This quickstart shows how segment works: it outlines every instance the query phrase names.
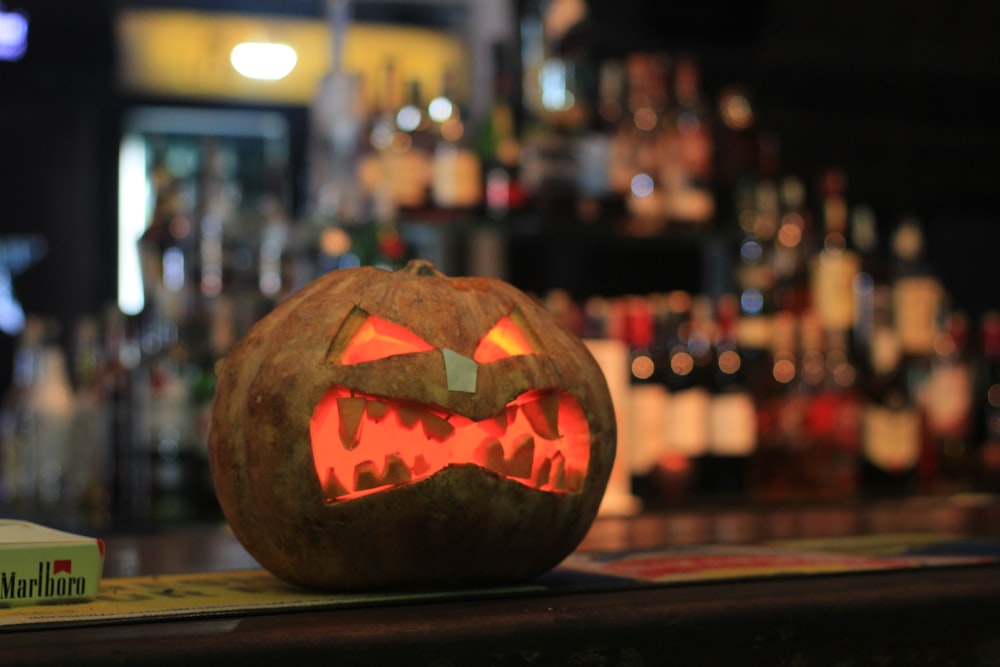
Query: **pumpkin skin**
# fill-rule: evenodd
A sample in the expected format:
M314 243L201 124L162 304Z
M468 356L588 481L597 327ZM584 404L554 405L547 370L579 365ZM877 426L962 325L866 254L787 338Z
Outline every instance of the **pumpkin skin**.
M504 281L482 278L447 278L426 261L416 260L394 273L370 267L336 270L307 285L255 324L228 354L217 379L208 444L212 476L219 503L238 540L259 563L281 579L305 587L339 591L513 583L529 579L554 567L578 545L594 520L612 468L616 438L614 410L602 371L581 341L558 324L537 302ZM452 423L493 425L495 415L519 413L507 404L538 392L573 404L583 426L583 463L557 483L541 486L526 478L517 479L469 460L441 465L400 484L385 483L359 492L331 491L330 478L324 483L323 447L341 447L314 442L324 398L334 389L400 406L423 406ZM514 313L537 349L477 364L474 390L449 390L444 349L472 359L489 329ZM355 321L371 317L403 327L428 345L422 351L348 361L345 351ZM364 442L343 444L363 452Z

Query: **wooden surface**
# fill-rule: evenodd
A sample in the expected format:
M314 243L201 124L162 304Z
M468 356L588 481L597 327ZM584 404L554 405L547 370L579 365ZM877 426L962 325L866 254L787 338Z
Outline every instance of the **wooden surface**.
M574 588L493 598L288 613L258 613L234 616L0 632L0 665L177 664L301 665L692 665L1000 665L1000 564L750 580L710 581L626 589ZM596 551L653 548L666 545L717 543L751 544L774 539L868 535L929 531L1000 540L1000 507L994 501L967 500L794 510L707 510L598 521L581 548ZM235 569L253 563L223 527L209 526L157 535L108 538L108 576Z

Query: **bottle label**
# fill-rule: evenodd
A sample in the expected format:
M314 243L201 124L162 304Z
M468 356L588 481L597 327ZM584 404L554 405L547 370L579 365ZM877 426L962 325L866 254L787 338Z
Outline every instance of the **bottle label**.
M708 451L708 410L710 399L708 392L704 388L697 387L671 393L666 424L668 448L689 457L702 456Z
M925 389L925 402L929 425L933 432L944 435L960 433L964 426L971 411L972 397L972 380L969 367L962 364L936 366L932 371Z
M774 323L771 317L763 315L749 317L740 317L737 326L736 338L740 346L745 348L766 349L771 347L773 341Z
M416 208L423 206L426 202L428 188L431 181L431 158L427 152L419 149L412 148L404 153L397 153L387 150L384 176L391 187L394 200L398 206Z
M670 397L664 386L653 384L634 385L630 392L629 408L630 414L630 427L629 431L632 441L628 448L631 472L636 475L643 475L650 472L667 448L667 433L666 422Z
M473 152L456 147L440 146L435 152L432 173L433 198L436 205L445 208L472 208L481 201L481 169L479 159Z
M713 398L709 407L709 442L712 453L723 456L749 456L757 447L757 413L755 404L751 396L745 392L718 395Z
M902 349L905 353L925 355L933 352L934 339L937 333L936 320L942 304L943 288L938 280L929 276L918 276L900 279L894 286L894 307L897 331Z
M863 420L863 455L877 467L890 471L901 472L914 467L917 463L920 453L920 422L919 413L914 409L893 410L877 405L868 405L865 409Z
M814 263L814 279L813 288L817 314L824 328L836 330L847 330L852 326L854 317L853 281L855 276L860 270L860 261L857 255L849 251L833 252L823 251Z

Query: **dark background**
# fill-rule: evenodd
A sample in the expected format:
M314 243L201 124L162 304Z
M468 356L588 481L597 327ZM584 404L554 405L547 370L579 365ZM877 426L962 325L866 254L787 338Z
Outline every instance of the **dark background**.
M994 102L1000 71L995 42L1000 30L1000 4L992 0L895 2L762 0L733 3L711 0L695 3L662 3L592 0L590 19L581 29L595 55L611 55L651 48L690 52L700 59L707 92L734 81L745 84L753 95L760 122L780 138L782 170L814 179L825 167L841 167L849 177L849 199L874 205L885 235L905 215L916 215L926 223L930 263L940 272L956 304L974 315L1000 305L992 276L1000 239L995 184L1000 182L1000 119ZM117 3L112 1L7 0L5 8L26 10L32 20L29 52L20 63L0 63L0 234L40 233L49 239L48 255L14 282L26 310L72 322L81 314L97 313L114 298L116 156L122 110L131 102L116 89L113 15L121 3L323 15L321 0L221 2L198 1ZM406 3L371 0L356 5L371 18L459 24L461 3ZM299 130L306 117L301 109L283 109ZM2 341L0 376L7 378L8 340Z

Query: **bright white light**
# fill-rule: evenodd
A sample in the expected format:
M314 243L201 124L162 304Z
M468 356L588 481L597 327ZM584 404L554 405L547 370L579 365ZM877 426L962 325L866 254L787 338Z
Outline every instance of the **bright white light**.
M435 97L428 105L428 112L429 116L434 122L441 123L450 118L453 112L453 104L447 97Z
M280 80L289 74L294 68L297 63L297 52L287 44L263 42L243 42L233 48L230 58L233 67L242 75L248 78L263 80Z
M397 126L402 130L407 132L411 132L417 129L421 122L422 115L419 109L412 105L407 105L400 109L397 114L396 119Z
M144 293L138 248L139 240L146 228L147 214L146 151L143 141L136 135L124 137L120 150L119 165L118 269L118 307L125 315L135 315L141 312L144 306Z
M644 173L638 173L632 178L630 186L634 196L642 198L647 197L653 194L655 185L652 177Z
M573 107L575 100L575 95L567 88L568 78L567 65L561 60L552 58L545 61L540 70L539 77L542 93L542 104L545 109L553 111L566 111Z
M27 49L29 25L27 15L18 11L4 12L2 3L0 3L0 60L16 61L23 57Z

